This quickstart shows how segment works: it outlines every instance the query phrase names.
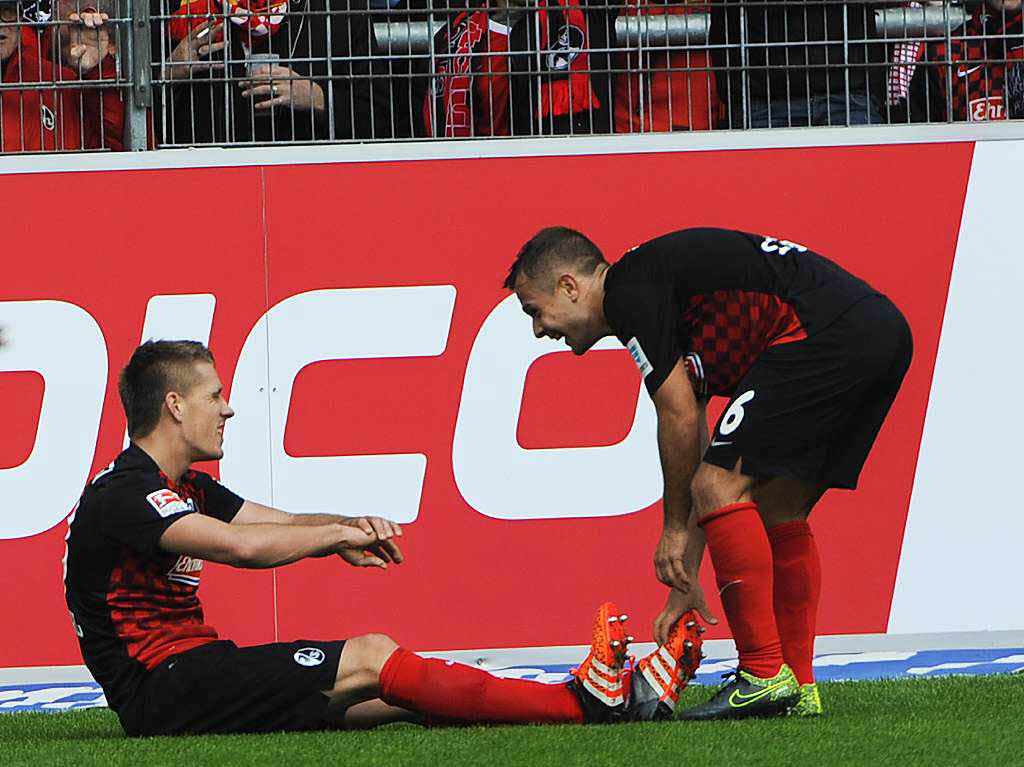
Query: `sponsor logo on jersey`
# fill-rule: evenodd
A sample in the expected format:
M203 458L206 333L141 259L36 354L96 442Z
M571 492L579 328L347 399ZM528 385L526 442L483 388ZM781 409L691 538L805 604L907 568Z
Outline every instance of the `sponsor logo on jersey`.
M202 570L204 563L203 559L191 557L186 555L181 555L173 566L166 574L169 580L191 586L199 586L199 577L197 574Z
M325 655L323 651L318 648L312 647L306 647L295 652L294 657L295 662L302 666L311 667L319 665L325 660Z
M1002 120L1006 119L1006 113L1002 96L988 96L990 97L970 100L968 112L970 121L976 121Z
M979 69L984 65L978 65L968 68L962 65L959 66L956 71L957 77L964 78L973 72Z
M645 379L654 369L640 345L636 337L632 337L626 345L626 347L641 373Z
M184 500L176 493L169 489L165 488L152 492L146 496L147 501L150 503L160 516L165 517L182 512L195 511L194 503L192 499Z

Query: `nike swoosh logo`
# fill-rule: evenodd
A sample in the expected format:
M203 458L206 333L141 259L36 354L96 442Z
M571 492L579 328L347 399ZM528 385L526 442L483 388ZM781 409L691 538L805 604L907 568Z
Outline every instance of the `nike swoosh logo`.
M957 73L957 77L967 77L971 73L981 68L984 65L978 65L968 69L958 68Z
M730 696L729 701L729 705L734 708L743 707L759 700L769 695L776 690L784 686L784 682L770 686L750 695L744 695L738 690L734 691Z
M720 441L712 440L710 444L712 447L730 445L734 443L731 441Z

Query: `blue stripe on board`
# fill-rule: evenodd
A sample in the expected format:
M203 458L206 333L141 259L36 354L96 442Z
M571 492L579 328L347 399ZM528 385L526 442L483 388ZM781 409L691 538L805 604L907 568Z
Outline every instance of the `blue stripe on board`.
M958 674L983 674L1024 672L1024 648L1009 649L957 650L935 650L915 652L871 652L821 655L816 657L814 663L816 677L819 681L862 680L885 678L918 678ZM92 682L0 686L0 712L39 711L60 711L106 706L101 688ZM538 664L534 666L521 665L494 670L497 675L554 683L566 680L571 666L567 664ZM718 685L722 674L735 667L736 662L734 658L706 658L698 673L696 683Z

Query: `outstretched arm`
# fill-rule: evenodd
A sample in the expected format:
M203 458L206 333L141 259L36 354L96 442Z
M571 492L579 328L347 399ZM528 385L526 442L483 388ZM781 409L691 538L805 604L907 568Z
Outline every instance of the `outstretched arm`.
M384 518L368 516L354 517L320 513L310 514L294 514L246 500L232 520L231 524L242 525L269 523L284 525L315 526L333 524L339 524L356 528L377 538L377 543L367 549L384 564L392 562L399 564L405 559L395 540L403 534L401 528L398 524ZM346 557L352 564L357 564Z
M308 526L271 524L231 525L204 514L192 513L184 516L172 523L159 538L159 546L170 553L183 554L243 568L267 568L290 563L308 557L319 557L350 552L361 552L379 542L375 536L353 527L334 523L326 525Z

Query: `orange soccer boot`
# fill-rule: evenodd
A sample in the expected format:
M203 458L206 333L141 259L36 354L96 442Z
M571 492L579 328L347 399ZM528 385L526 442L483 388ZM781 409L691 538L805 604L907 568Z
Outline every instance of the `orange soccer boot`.
M629 616L621 613L613 602L605 602L599 606L594 622L591 650L579 667L571 671L572 678L570 685L580 699L587 722L605 722L618 718L625 709L627 690L623 670L627 657L627 646L634 638L626 634L623 624Z
M691 610L684 614L673 626L665 644L658 647L652 653L635 664L632 675L628 707L624 718L635 720L651 720L671 718L681 692L695 675L703 656L701 652L703 627L699 625L696 613Z

